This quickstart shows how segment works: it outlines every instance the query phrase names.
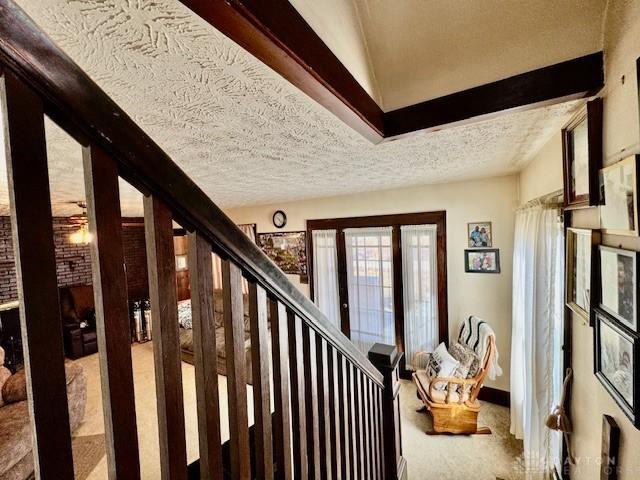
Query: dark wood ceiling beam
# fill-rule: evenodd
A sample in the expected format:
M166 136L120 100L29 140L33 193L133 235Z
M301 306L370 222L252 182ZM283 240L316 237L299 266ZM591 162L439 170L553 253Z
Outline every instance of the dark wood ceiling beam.
M381 142L383 135L383 113L381 109L295 9L287 0L182 0L183 4L210 24L337 116L348 125L373 142Z
M529 109L593 95L604 86L603 57L602 51L535 70L494 82L385 113L384 118L384 129L385 137L392 137L422 130L437 130L447 126L458 125L496 116L506 111L510 112Z
M583 97L596 93L604 84L602 51L597 53L542 68L456 93L384 113L295 9L287 0L181 0L186 6L228 37L336 115L348 125L375 143L381 140L423 130L435 130L448 126L464 124L499 115L503 112L533 108Z

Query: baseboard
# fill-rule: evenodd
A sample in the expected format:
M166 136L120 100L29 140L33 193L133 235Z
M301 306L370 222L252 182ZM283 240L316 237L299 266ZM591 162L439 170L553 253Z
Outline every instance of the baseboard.
M485 386L483 386L480 390L478 397L481 401L485 401L491 403L507 407L510 407L510 392L506 391Z

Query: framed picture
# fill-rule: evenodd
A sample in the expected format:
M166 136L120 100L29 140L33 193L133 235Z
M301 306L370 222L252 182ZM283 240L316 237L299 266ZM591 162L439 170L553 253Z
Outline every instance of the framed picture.
M627 416L632 420L636 428L640 428L640 417L638 410L637 386L640 379L637 378L638 343L637 338L628 333L618 325L604 312L596 309L595 320L595 375Z
M638 293L638 252L603 246L599 247L600 264L600 307L626 327L634 332L638 332L638 311L637 307Z
M563 172L565 208L579 208L592 206L598 204L598 173L602 165L602 99L598 98L587 103L569 122L562 130L563 154Z
M257 235L257 244L274 262L282 271L288 274L296 274L307 277L306 231L292 232L262 233Z
M492 226L491 222L473 222L468 224L467 231L467 235L469 248L475 248L492 247Z
M593 257L598 255L596 246L600 243L600 232L587 229L568 228L566 239L566 303L567 307L584 319L589 325L593 325L591 310L592 300L597 289L596 275L593 275Z
M500 268L499 249L467 249L465 252L465 272L472 273L500 273Z
M638 163L640 159L640 155L634 155L605 168L600 171L600 205L601 229L607 234L630 235L638 236L639 232L638 225Z

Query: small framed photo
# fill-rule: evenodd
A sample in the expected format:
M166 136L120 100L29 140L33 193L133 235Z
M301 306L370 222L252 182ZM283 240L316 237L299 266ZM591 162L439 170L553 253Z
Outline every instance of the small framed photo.
M469 248L477 248L492 247L492 226L491 222L473 222L468 224L467 230L468 236L467 234Z
M568 228L566 238L566 305L590 325L593 325L591 311L594 295L598 288L596 277L593 273L593 258L597 256L597 246L600 242L600 231L587 229Z
M638 252L603 246L599 247L600 264L600 307L627 328L634 332L638 332L638 311L637 307L638 293Z
M500 273L500 266L499 249L467 249L465 252L465 272L472 273L493 273L495 274Z
M595 375L622 410L631 420L636 428L640 428L640 417L638 409L637 385L639 380L636 375L638 371L638 341L636 337L627 332L618 325L604 312L597 310L595 316Z
M599 201L598 194L598 173L602 166L602 98L597 98L587 103L569 122L562 130L564 189L565 208L579 208L597 205Z
M604 233L611 234L637 236L639 232L638 221L638 174L640 155L633 155L610 166L600 170L600 205L601 228Z

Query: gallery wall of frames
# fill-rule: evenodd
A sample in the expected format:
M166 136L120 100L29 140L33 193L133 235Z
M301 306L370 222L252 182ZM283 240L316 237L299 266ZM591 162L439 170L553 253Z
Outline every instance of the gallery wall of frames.
M621 236L639 236L638 172L640 168L640 155L632 154L603 169L602 162L602 100L598 98L589 102L562 130L563 150L565 212L586 208L599 209L600 229L566 228L566 307L574 313L573 319L579 319L593 328L594 342L594 374L635 426L640 430L640 399L638 390L640 367L638 363L640 339L638 315L638 300L640 289L639 252L621 248Z

